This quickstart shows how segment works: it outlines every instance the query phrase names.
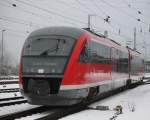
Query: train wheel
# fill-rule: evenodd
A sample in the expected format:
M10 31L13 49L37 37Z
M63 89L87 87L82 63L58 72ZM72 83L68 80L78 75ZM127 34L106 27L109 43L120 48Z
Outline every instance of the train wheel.
M95 97L96 97L99 91L99 87L97 86L98 87L93 87L89 88L89 93L87 97L87 98L91 100Z
M99 86L95 86L97 87L93 87L89 88L89 92L87 97L82 100L82 103L88 103L95 99L95 98L99 92Z
M128 79L126 83L126 87L129 88L131 87L131 79Z

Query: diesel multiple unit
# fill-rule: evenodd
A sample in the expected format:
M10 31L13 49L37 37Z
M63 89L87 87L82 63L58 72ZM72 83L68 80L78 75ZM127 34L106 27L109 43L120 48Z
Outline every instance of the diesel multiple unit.
M19 78L20 88L23 95L28 99L29 103L33 104L46 105L72 105L81 102L87 98L92 98L93 96L97 96L109 91L138 82L142 79L144 71L144 61L142 56L140 53L124 47L120 45L112 40L95 34L83 29L74 28L70 27L50 27L46 28L40 29L31 33L26 40L24 44L21 56L20 66L19 71Z

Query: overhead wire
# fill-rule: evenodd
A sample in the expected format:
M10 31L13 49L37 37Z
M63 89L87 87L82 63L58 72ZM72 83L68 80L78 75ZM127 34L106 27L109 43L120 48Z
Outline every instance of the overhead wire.
M39 7L34 6L33 7L31 3L29 6L29 4L22 1L18 1L18 2L22 2L20 3L34 8L35 8L43 11L44 9L43 10L38 8ZM67 23L71 24L69 25L77 26L77 22L74 22L70 20L67 20ZM54 25L55 24L57 24L52 20L53 18L51 16L51 23L52 21ZM44 20L45 17L50 17L48 15L46 16L44 16L44 18L42 17L40 18L43 18ZM55 19L55 21L60 21L60 18L59 20L57 19L59 18ZM31 1L27 0L25 1L29 1L29 2ZM47 12L49 11L45 11L43 12ZM53 15L55 14L50 13ZM66 21L64 18L63 22L65 20ZM13 0L16 1L18 0ZM86 24L85 22L84 24ZM45 8L45 10L46 10L46 9ZM58 15L57 14L57 16L58 16ZM60 17L60 16L59 15L59 17ZM50 20L49 18L48 19ZM62 21L62 20L61 19L61 21Z
M6 1L2 1L9 4L9 5L5 5L6 7L15 8L20 10L26 13L28 13L37 17L42 18L40 19L48 18L46 19L51 19L51 17L47 16L47 17L40 14L35 13L25 9L16 4L14 4L9 1L5 0ZM10 4L12 6L9 6ZM0 4L1 4L1 3L0 2Z
M100 10L100 13L101 11L104 15L105 14L105 16L108 16L113 17L111 16L107 13L106 13L107 12L103 10L103 8L102 10L100 5L99 2L95 3L95 0L92 0L94 1L90 1L95 5L96 8ZM119 23L119 21L118 20L114 20L114 19L112 20L117 22L116 26L117 25L120 29L121 25L123 28L127 28L128 29L130 27L124 24Z
M81 6L89 11L92 11L93 14L91 14L97 17L104 22L108 23L106 24L108 25L113 29L112 25L108 24L110 23L104 20L106 19L101 16L96 12L92 9L90 8L85 4L79 0L76 0L77 3Z
M3 26L3 28L0 28L2 30L10 31L13 32L21 34L27 34L31 31L26 30L28 31L18 30L14 29Z
M81 6L93 12L94 14L94 11L90 8L85 5L85 4L78 0L76 0ZM132 41L132 38L129 38L129 37L122 34L119 36L126 38L127 39L131 39ZM118 35L116 32L107 30L107 31L112 33L113 34ZM114 28L114 26L113 26L109 24L109 25L113 30ZM98 29L102 29L102 28L95 26L94 27ZM101 20L104 20L104 18L100 16ZM104 11L103 13L106 15L107 15ZM95 15L98 16L100 15ZM115 28L115 29L116 29L117 28Z
M132 4L127 2L126 0L122 0L128 7L129 8L135 11L136 11L136 13L144 17L147 17L142 11L133 6L133 2Z
M69 20L63 19L63 20L59 18L60 19L56 18L58 19L55 19L55 21L59 21L60 24L60 20L64 22L64 21L68 21L66 22L73 26L77 26L78 25L77 22L74 22ZM63 4L64 3L66 5L65 3L67 2L63 3L65 2L59 0L59 3L57 0L53 1L57 3L57 4L62 3ZM79 18L80 16L73 15L75 18ZM53 17L51 17L51 22L55 23L54 22L53 19L52 21ZM61 8L61 13L62 13L66 12L64 10L63 12ZM31 3L33 2L29 0L25 0L28 1L30 3ZM45 5L46 6L49 8L51 8L49 6ZM71 5L67 6L67 7L71 7L69 6ZM67 15L70 16L71 16L71 15ZM56 11L58 11L57 9ZM31 6L30 5L30 7L31 7ZM78 10L79 10L79 9L78 8ZM59 9L59 11L60 11L60 10ZM44 10L44 12L45 12L45 11ZM86 23L85 22L85 24L86 24Z
M34 8L36 8L39 9L39 7L36 7L34 6ZM19 1L20 2L20 0L15 0L15 1ZM66 16L63 17L66 19ZM81 21L80 22L78 21L79 23L82 23ZM113 32L112 33L117 34ZM28 4L29 6L31 5ZM103 19L103 17L101 17ZM72 21L71 19L70 21ZM47 12L50 13L48 12L49 10ZM84 23L86 24L85 22ZM40 7L40 8L42 8ZM44 10L42 9L42 10ZM127 36L126 37L127 38ZM22 2L22 1L21 1ZM23 2L24 3L24 2ZM26 4L27 5L27 4ZM33 6L32 6L33 7ZM44 9L45 10L45 9ZM46 9L47 10L47 9ZM92 11L93 11L93 10ZM88 12L87 12L88 13ZM68 19L68 18L67 18ZM73 20L74 21L74 20ZM76 21L77 22L77 21ZM101 28L100 29L101 29ZM123 36L123 35L122 35ZM125 37L125 36L124 37Z
M85 4L79 0L75 0L80 6L86 9L91 12L93 13L91 14L94 14L102 20L104 21L104 18L98 14L96 13L98 12L96 12ZM90 14L90 13L89 12L89 14Z
M40 18L40 19L46 20L46 19L49 20L50 22L53 22L52 19L50 16L44 16L45 15L38 14L25 9L16 4L11 3L10 1L9 2L5 0L5 1L2 2L5 2L11 5L11 6L0 3L1 5L3 5L3 8L5 6L5 7L14 8L14 7L10 7L12 6L15 5L16 7L15 7L16 9L19 9L21 11L33 15ZM73 25L74 24L74 25L77 25L74 23L69 21L68 23ZM45 18L47 18L45 19Z
M126 14L126 15L135 20L141 22L146 25L147 25L149 24L136 17L123 10L124 9L117 8L108 2L104 0L99 1L105 4L118 11ZM120 10L118 10L118 9L119 9Z
M70 7L70 4L61 0L59 0L59 3L64 4L64 5L69 7L74 8L79 11L85 13L85 12L88 13L88 11L84 9L79 8L81 7L72 6L72 4ZM55 0L55 2L56 2L56 1Z
M87 25L88 24L78 19L75 19L71 17L66 16L56 12L49 9L43 8L39 6L31 4L30 3L19 0L13 0L29 6L33 8L35 8L43 11L47 13L55 15L69 20L72 21L80 23L85 24Z
M2 28L0 28L0 30L7 30L5 31L10 33L9 34L8 36L10 36L10 34L14 36L15 36L19 37L17 36L22 37L27 37L27 34L29 34L29 31L15 30L10 28L4 27Z
M6 21L10 22L24 25L28 26L32 26L33 27L38 28L44 25L39 24L36 24L29 21L25 21L21 19L11 18L13 17L0 16L0 20Z

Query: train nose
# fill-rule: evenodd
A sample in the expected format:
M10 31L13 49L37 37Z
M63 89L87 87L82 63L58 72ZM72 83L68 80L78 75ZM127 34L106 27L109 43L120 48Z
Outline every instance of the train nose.
M32 94L41 95L46 95L50 94L50 86L46 80L30 80L29 83L28 87L28 91Z
M60 87L62 79L63 78L37 78L39 79L35 78L37 79L31 78L27 78L29 79L24 79L25 82L26 80L26 84L24 84L24 92L26 93L30 93L32 94L41 96L41 95L43 96L51 94L58 94L59 92Z

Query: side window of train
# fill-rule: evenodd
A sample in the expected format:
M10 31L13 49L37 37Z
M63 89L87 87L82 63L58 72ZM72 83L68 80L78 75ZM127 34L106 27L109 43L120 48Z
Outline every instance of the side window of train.
M93 41L90 41L89 48L90 46L90 55L89 53L91 63L105 64L109 64L110 62L110 48L108 47Z
M79 57L79 61L82 62L98 64L110 64L110 48L101 44L98 43L94 41L87 41L89 42L85 43L84 47L83 47Z
M79 61L82 62L88 62L89 60L89 53L88 48L89 50L88 46L88 42L87 41L84 45L84 47L83 47L79 56Z
M125 52L120 51L119 62L118 60L119 64L118 62L119 66L119 72L127 73L128 71L128 53L123 53Z
M115 56L113 58L114 60L112 64L113 64L113 71L124 73L127 73L128 71L128 53L115 49L114 48L114 52Z

